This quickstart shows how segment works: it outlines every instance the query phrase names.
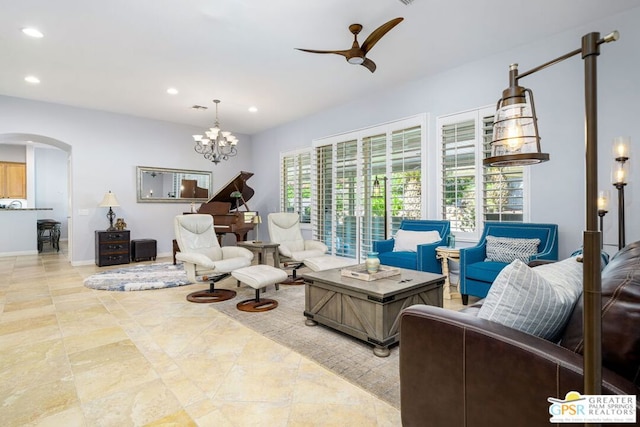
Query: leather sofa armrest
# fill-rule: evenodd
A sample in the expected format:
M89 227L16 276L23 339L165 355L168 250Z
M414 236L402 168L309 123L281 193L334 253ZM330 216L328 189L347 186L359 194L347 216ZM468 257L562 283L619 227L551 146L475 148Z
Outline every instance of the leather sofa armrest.
M583 391L582 356L540 338L467 314L432 306L418 305L405 309L401 314L400 360L401 409L403 427L422 426L427 419L430 425L465 426L498 426L516 420L520 427L548 425L550 416L547 397L564 398L567 391ZM630 382L603 368L603 394L637 394L637 390Z

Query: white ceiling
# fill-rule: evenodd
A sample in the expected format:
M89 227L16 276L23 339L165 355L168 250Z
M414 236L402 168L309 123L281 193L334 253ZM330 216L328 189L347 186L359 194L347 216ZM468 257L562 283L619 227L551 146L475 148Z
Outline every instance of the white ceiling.
M211 100L220 98L220 127L239 133L253 134L350 100L443 70L611 15L639 6L637 0L417 0L408 6L397 0L1 0L0 25L0 94L202 126L212 126L215 109ZM294 47L327 50L351 48L352 37L347 28L352 23L363 24L360 43L378 26L399 15L406 19L391 31L366 55L379 67L373 75L365 67L348 64L342 56L313 54L296 51ZM46 37L37 40L24 35L20 30L31 25L40 29ZM41 79L40 85L31 85L22 80L30 73ZM195 104L210 107L204 112L189 108ZM179 95L167 95L167 87L177 87ZM257 114L246 111L253 104L260 110ZM604 34L614 28L593 28Z

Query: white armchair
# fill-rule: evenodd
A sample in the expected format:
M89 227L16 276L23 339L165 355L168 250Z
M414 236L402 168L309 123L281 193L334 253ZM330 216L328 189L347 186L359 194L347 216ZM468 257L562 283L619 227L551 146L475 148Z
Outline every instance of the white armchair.
M207 303L223 301L235 297L236 291L224 289L216 289L214 283L229 276L231 271L251 265L253 253L247 249L233 246L226 247L220 247L214 228L212 215L195 214L176 216L174 222L174 229L176 240L180 250L176 255L176 259L183 261L187 277L194 282L210 282L209 290L196 291L187 296L188 301L202 303Z
M281 260L288 266L293 265L293 271L291 277L282 283L301 283L301 280L296 277L296 270L302 266L305 259L317 257L324 255L328 249L324 243L312 240L304 240L300 227L299 215L295 213L280 212L268 214L268 225L270 240L275 243L280 243L278 248Z

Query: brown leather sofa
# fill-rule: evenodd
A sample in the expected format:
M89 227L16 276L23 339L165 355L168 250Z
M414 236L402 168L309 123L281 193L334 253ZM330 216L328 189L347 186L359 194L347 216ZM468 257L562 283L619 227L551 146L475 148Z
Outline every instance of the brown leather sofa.
M401 411L403 426L466 427L529 426L549 426L549 397L563 399L567 391L583 391L582 298L576 305L559 344L555 343L476 317L477 307L472 306L460 312L429 306L418 305L406 308L401 317L400 359ZM602 272L602 394L640 395L640 241L628 245L616 254ZM640 405L635 409L640 418Z

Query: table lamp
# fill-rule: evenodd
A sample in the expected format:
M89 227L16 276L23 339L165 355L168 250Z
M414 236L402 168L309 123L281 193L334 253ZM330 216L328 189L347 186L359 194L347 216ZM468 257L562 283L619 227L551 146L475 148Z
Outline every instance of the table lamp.
M99 205L99 207L109 207L109 210L107 214L107 217L109 220L110 225L107 231L113 231L116 229L113 225L113 221L115 217L115 213L113 212L112 207L116 207L120 206L114 194L110 191L105 194L103 199Z

